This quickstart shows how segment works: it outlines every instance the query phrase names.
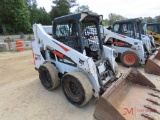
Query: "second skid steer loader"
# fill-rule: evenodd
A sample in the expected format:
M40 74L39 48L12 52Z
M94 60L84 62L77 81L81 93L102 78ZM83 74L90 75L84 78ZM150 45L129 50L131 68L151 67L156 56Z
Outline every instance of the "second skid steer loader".
M159 44L160 44L160 23L147 23L147 33L153 36L155 40L156 43Z
M53 20L53 24L52 27L43 26L40 24L35 24L33 28L35 39L32 43L32 47L34 60L36 69L39 73L39 78L44 88L48 90L52 90L56 88L61 84L63 92L69 102L78 107L82 107L91 99L93 95L97 98L100 98L94 115L96 119L103 120L121 120L124 118L122 113L118 111L118 107L111 103L118 105L128 104L131 99L132 105L142 106L147 104L144 96L148 95L152 89L156 90L155 85L146 78L135 69L130 68L129 70L118 79L115 79L117 75L118 71L117 66L115 62L115 57L117 57L117 53L114 50L103 45L101 38L100 30L99 26L102 16L98 15L91 14L85 13L77 13L79 14L74 14L60 17ZM149 100L155 101L154 98L159 93L152 93L152 95L148 96ZM140 98L136 98L137 90L138 87L141 91ZM94 33L90 33L93 31L88 31L89 28L93 28ZM125 96L129 97L129 100L123 100ZM138 102L136 103L133 102L132 98ZM120 102L116 102L121 96ZM148 115L144 115L142 118L146 117ZM52 36L50 36L51 32L52 28ZM109 96L114 98L110 99ZM153 109L148 107L149 110ZM127 93L131 92L130 95Z
M154 38L151 36L146 34L147 32L147 28L146 24L142 23L142 20L138 18L134 18L136 19L131 19L116 21L113 25L112 31L109 30L104 27L104 33L105 37L104 44L114 49L118 52L118 55L122 64L126 67L134 67L139 66L139 64L145 65L145 72L152 74L160 75L160 52L158 52L160 49L160 48L156 48L156 47L154 43Z

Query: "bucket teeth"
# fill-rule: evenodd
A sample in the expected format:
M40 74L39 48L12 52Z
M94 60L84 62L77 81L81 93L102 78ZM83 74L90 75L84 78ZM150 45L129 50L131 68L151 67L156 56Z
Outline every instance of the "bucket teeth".
M143 106L148 109L152 112L154 112L160 114L160 111L155 108L155 107L147 105Z
M156 97L160 99L160 96L158 94L154 93L147 93L150 95L154 97Z
M144 117L148 120L160 120L160 117L156 115L158 114L154 112L151 112L147 114L145 113L143 113L140 115Z
M153 90L160 93L160 90L155 88L152 88L152 90Z
M160 103L158 102L159 100L158 98L158 101L156 97L153 98L147 98L146 100L156 105L159 105L160 107Z
M147 111L147 115L146 113L143 113L143 116L141 113L142 116L149 119L149 120L153 120L151 119L156 120L160 120L160 105L158 105L157 100L159 100L159 98L155 97L152 98L154 99L147 99L148 103L147 105L144 105L144 108L148 109L145 111Z
M154 120L156 119L152 116L148 114L143 113L143 114L140 115L148 119L149 120Z

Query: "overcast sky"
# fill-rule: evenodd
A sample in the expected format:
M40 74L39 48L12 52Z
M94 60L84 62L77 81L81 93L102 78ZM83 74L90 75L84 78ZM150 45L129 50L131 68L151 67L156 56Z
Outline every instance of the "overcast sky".
M154 17L158 15L160 15L160 0L77 0L77 3L80 5L88 5L90 9L91 10L99 14L101 14L105 17L103 18L108 18L108 14L111 13L119 14L123 16L128 18L143 17ZM42 6L44 6L47 11L49 11L51 10L52 0L37 0L38 6L44 7ZM72 13L74 11L76 7L75 7L71 9Z

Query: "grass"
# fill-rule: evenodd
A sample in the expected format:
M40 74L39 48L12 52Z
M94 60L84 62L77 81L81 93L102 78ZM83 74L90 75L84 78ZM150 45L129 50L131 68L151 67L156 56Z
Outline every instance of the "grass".
M11 38L7 39L4 39L4 42L7 43L14 42L14 39L9 39Z
M0 48L0 54L4 54L10 52L14 52L16 51L10 50L6 51L2 51Z
M33 39L30 34L27 38L27 40L31 41Z

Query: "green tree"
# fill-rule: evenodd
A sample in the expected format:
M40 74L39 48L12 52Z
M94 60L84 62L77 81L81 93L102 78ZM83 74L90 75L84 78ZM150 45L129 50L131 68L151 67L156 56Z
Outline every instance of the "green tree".
M32 25L38 21L39 15L39 11L37 7L37 1L35 0L28 0L26 1L28 8L28 9L30 13L30 22Z
M160 22L160 14L158 17L157 15L154 19L155 22Z
M78 0L64 0L68 3L69 7L70 8L76 6L77 6L79 5L75 2ZM53 4L57 5L58 3L59 5L59 1L61 0L53 0Z
M0 11L1 26L4 34L11 33L9 34L14 33L22 33L20 32L26 33L30 31L31 29L31 25L29 21L29 12L25 1L23 0L1 0L0 9L1 13Z
M35 0L26 0L26 1L28 8L28 9L30 13L30 22L32 25L36 23L40 23L44 25L50 25L51 23L51 19L49 15L49 13L47 13L44 7L42 8L43 7L37 8L37 1Z
M92 11L93 10L90 10L88 5L81 5L83 6L78 6L74 12L75 13L86 12L94 14L98 14L97 13Z
M119 20L128 19L120 15L118 15L114 13L110 13L109 16L108 23L109 25L113 25L114 22L118 20Z
M104 19L103 21L102 19L102 25L104 26L108 26L108 19Z
M143 20L145 22L150 23L154 22L154 19L151 17L144 17Z
M38 10L38 14L39 16L37 22L37 23L41 23L43 25L51 25L52 23L52 18L51 20L50 16L46 11L44 7L42 8L41 6Z
M92 12L89 10L89 6L87 5L81 5L83 6L78 6L76 10L75 9L74 13L87 12Z
M76 2L76 0L54 0L53 2L54 6L52 6L52 9L50 13L50 17L53 19L57 17L59 17L65 15L70 14L70 8L77 5Z

